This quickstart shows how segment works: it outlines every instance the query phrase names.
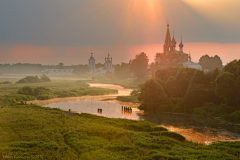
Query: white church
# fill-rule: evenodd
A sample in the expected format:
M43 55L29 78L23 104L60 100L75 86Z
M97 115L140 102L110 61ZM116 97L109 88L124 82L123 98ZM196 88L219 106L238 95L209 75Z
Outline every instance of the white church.
M96 68L95 67L95 60L93 56L93 53L91 53L91 56L89 60L89 70L88 74L95 75L104 75L107 71L114 72L114 69L112 65L112 56L110 59L110 55L109 52L107 57L105 57L105 63L104 67Z

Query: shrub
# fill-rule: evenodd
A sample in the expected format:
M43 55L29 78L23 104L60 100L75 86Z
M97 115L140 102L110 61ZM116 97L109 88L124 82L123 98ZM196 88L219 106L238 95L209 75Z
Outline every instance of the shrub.
M50 89L43 87L38 87L34 89L34 95L38 96L36 95L47 94L48 94L52 91Z
M43 75L42 77L41 75L41 80L44 82L51 82L50 78L44 74Z
M32 83L47 82L51 82L50 78L44 75L43 76L42 75L40 79L36 76L28 76L22 79L21 79L17 82L15 83Z
M9 81L5 81L1 83L0 84L9 84L13 83Z
M22 87L22 88L18 90L18 94L32 95L34 94L34 90L29 86L26 86Z
M39 100L45 100L55 97L53 95L49 94L41 94L43 95L38 95L37 98Z

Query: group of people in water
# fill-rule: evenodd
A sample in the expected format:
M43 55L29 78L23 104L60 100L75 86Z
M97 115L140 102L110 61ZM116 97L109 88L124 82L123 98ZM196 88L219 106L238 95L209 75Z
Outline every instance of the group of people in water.
M122 107L122 115L123 113L126 114L130 114L131 116L132 112L132 108L131 107L123 106Z
M126 114L132 114L132 108L127 106L122 106L122 115L123 113ZM102 114L102 109L98 108L98 113L101 114Z
M102 114L102 109L98 108L98 113L101 114Z

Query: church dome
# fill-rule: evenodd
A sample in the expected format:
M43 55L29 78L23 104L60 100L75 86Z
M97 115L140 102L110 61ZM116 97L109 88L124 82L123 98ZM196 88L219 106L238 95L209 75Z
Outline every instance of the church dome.
M181 43L179 45L180 49L181 48L184 46L182 42L182 36L181 38Z
M184 46L182 42L179 44L179 47L183 48L182 47Z

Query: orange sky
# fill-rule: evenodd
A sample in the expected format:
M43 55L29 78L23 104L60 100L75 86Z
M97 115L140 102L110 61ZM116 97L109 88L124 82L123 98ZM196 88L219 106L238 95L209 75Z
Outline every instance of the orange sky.
M0 59L0 63L29 63L52 64L57 64L62 62L66 65L70 65L87 64L92 50L97 63L104 63L104 58L109 51L113 58L113 63L118 64L122 62L127 62L135 57L135 55L140 53L145 52L149 58L150 62L154 60L155 52L162 52L163 50L162 44L133 45L129 46L112 46L90 47L64 47L42 46L35 46L31 44L20 45L8 44L9 45L3 44L0 47L0 55L2 55ZM184 43L184 52L187 53L191 52L193 62L198 62L199 58L203 55L207 54L210 56L219 55L223 62L225 64L235 59L240 59L240 43L202 43Z

